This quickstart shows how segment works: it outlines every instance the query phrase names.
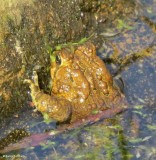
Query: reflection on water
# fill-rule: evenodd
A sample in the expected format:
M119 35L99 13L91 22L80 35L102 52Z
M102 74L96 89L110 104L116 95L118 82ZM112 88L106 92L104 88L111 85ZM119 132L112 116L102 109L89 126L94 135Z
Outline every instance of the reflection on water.
M87 1L83 4L77 2L73 3L67 2L66 6L69 11L65 13L64 2L59 1L59 5L54 0L51 6L49 1L38 2L27 0L21 2L15 0L7 4L3 2L0 10L2 21L0 24L0 31L1 53L0 58L1 62L0 67L0 135L0 150L11 143L18 145L18 141L29 135L35 134L36 140L41 139L38 135L56 129L55 123L46 124L43 119L40 113L33 111L30 97L28 97L28 89L23 83L24 78L31 77L33 68L37 69L40 74L41 86L47 93L50 89L47 87L49 75L48 73L49 59L47 52L47 44L54 47L56 44L79 40L95 31L94 43L97 45L99 56L103 58L111 72L115 76L121 76L125 86L124 93L130 105L129 110L116 117L87 127L79 128L69 132L66 132L57 136L48 138L47 141L34 148L30 147L26 149L16 150L16 147L12 148L14 151L0 155L2 158L7 159L7 156L18 157L25 159L118 159L156 159L156 149L155 151L156 142L155 138L156 134L156 121L154 117L156 116L156 86L155 82L156 76L156 48L155 44L156 34L156 2L153 0L139 0L135 3L132 1L124 3L122 0L111 2L98 4L97 1ZM104 12L107 5L109 9L107 13ZM80 4L75 7L75 3ZM75 8L74 12L71 7Z

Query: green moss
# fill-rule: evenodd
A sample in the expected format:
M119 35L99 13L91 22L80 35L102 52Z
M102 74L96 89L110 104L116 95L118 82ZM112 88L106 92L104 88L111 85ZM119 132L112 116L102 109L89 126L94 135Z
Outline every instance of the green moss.
M95 35L93 33L91 36L87 38L87 37L82 38L80 41L76 42L71 42L57 45L54 49L48 45L46 47L47 53L51 54L50 55L50 58L51 62L55 62L56 58L55 51L58 51L64 48L68 48L72 51L70 52L74 52L74 47L79 45L83 44L89 40Z

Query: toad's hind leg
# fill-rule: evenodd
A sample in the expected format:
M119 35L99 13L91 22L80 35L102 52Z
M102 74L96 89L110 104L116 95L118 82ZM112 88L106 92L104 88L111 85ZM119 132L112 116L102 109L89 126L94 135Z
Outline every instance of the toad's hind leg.
M63 122L68 120L69 119L70 119L72 109L71 104L68 100L60 98L54 95L50 95L46 94L42 91L40 90L38 82L38 77L36 71L34 71L33 74L33 81L29 79L24 80L25 83L28 83L31 91L31 94L32 100L38 111L39 111L43 114L45 114L45 113L51 118L57 121Z

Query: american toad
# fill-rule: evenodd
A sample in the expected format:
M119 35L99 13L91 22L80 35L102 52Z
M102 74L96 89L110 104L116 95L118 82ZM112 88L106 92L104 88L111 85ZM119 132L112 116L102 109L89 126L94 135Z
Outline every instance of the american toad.
M30 85L32 100L38 111L48 114L49 117L54 119L60 122L68 122L72 123L77 120L82 119L90 115L95 111L102 111L111 108L120 106L124 108L127 104L122 102L124 102L124 97L121 93L119 89L115 85L111 76L104 63L96 54L96 48L92 43L88 42L80 46L79 46L72 51L68 48L64 48L59 51L55 51L53 57L54 55L51 65L52 90L51 95L46 94L41 91L38 84L38 78L36 72L34 72L34 83L30 80L26 80Z

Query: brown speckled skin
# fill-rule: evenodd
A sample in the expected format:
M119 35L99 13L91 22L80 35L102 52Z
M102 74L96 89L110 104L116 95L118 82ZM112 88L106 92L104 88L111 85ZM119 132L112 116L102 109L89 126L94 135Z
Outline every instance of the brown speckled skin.
M57 58L51 65L52 89L51 95L47 95L40 91L38 84L38 79L35 73L35 82L28 80L26 82L30 83L31 95L34 103L38 110L43 113L47 113L50 117L58 121L63 122L67 121L71 123L79 119L84 118L89 115L92 114L93 110L103 110L120 105L124 108L124 104L122 104L124 97L113 83L113 80L104 63L96 54L95 46L92 43L88 42L83 45L77 47L74 51L70 51L69 48L65 48L60 51L56 51L55 54Z

